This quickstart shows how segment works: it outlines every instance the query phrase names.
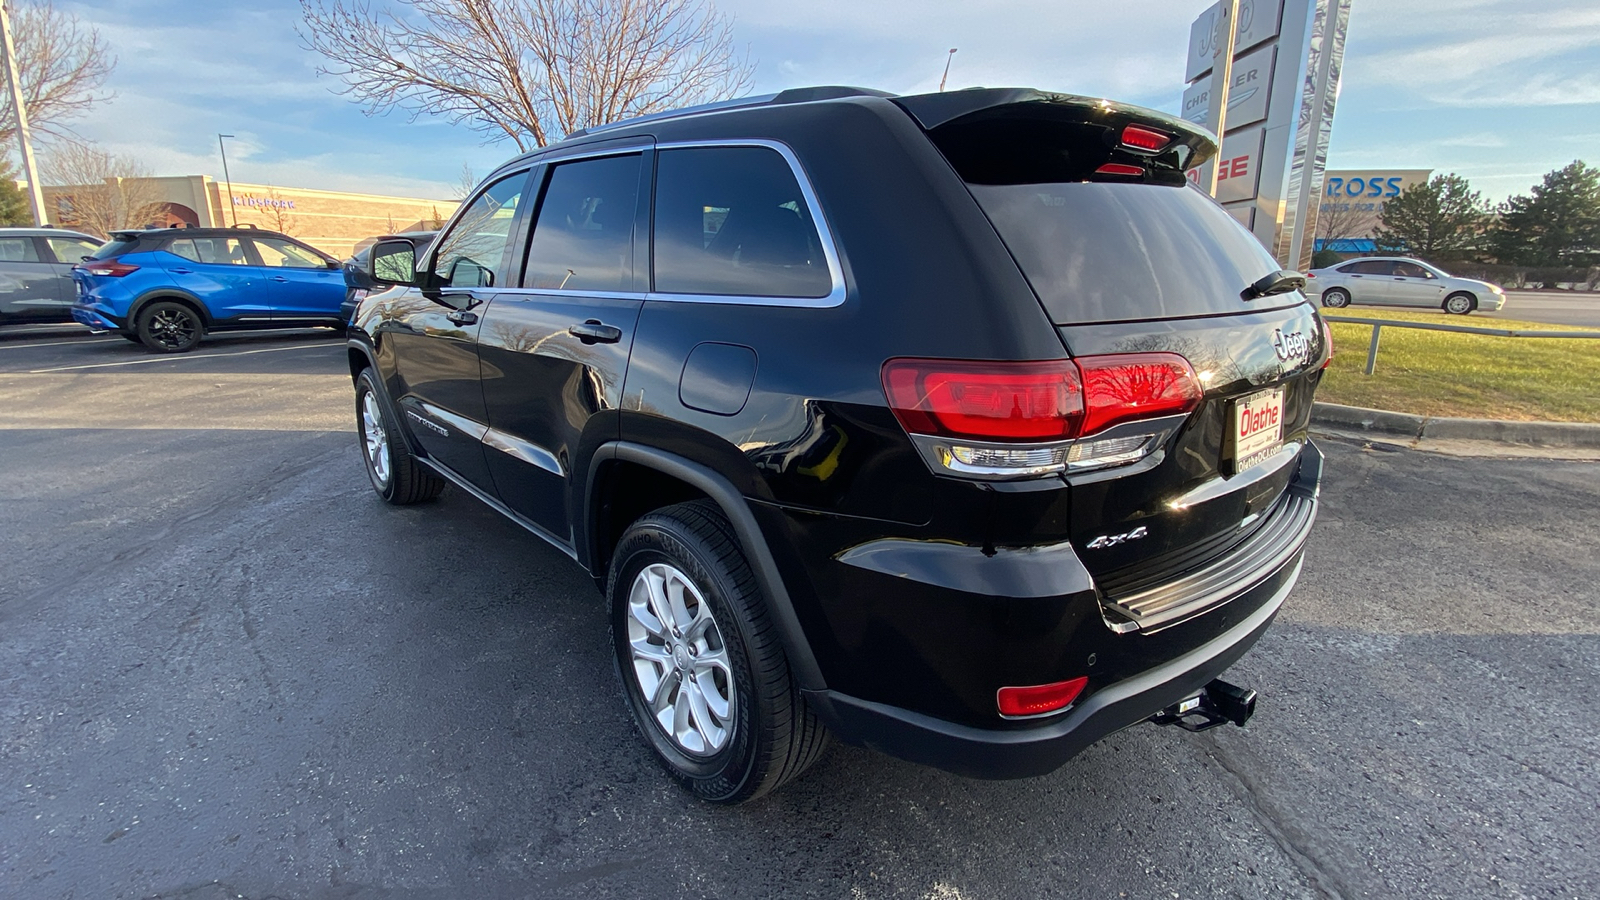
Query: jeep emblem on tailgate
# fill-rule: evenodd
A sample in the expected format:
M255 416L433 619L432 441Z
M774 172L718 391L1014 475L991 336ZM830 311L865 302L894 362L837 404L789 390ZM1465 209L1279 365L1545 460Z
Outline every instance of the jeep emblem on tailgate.
M1309 342L1302 331L1286 333L1276 328L1273 333L1272 342L1276 355L1283 361L1297 360L1303 362L1307 359L1309 350Z

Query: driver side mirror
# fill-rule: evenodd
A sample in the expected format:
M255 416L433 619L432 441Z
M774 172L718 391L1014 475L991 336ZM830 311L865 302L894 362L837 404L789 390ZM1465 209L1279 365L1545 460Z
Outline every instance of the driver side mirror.
M373 244L365 272L374 282L390 285L413 285L417 284L416 269L416 248L411 241L403 239L386 239Z

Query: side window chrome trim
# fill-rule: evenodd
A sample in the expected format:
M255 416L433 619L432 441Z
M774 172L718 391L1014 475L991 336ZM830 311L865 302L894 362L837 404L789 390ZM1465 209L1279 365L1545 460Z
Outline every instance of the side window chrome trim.
M840 306L847 297L842 268L831 229L822 214L817 196L808 177L791 148L782 142L769 139L740 138L736 139L676 141L656 144L656 151L726 147L759 147L775 151L785 160L795 178L817 232L830 275L830 292L821 298L805 298L764 296L691 294L650 291L645 299L655 301L707 303L806 308L830 308Z

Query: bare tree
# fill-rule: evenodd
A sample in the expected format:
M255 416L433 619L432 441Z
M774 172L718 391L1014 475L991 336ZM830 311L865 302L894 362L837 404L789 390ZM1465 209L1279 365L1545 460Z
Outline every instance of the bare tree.
M43 157L41 179L58 209L58 223L105 237L115 230L146 225L164 215L165 205L148 169L134 160L112 154L89 144L66 141L53 145Z
M1316 230L1316 237L1326 242L1330 242L1362 237L1369 237L1378 222L1378 214L1375 210L1360 209L1357 202L1342 199L1336 200L1325 198L1320 202Z
M695 103L729 99L749 90L754 68L734 47L730 21L705 0L401 0L375 11L368 0L301 0L303 42L328 60L319 71L343 80L341 92L364 104L369 115L404 108L415 118L428 113L466 124L493 140L511 139L522 151L541 146L581 128Z
M96 27L83 24L75 15L57 10L47 1L11 5L14 43L21 86L31 130L36 134L73 139L67 123L87 113L92 106L111 97L100 90L117 62ZM0 142L12 142L16 129L16 114L9 92L0 90Z
M283 200L275 189L269 185L266 195L268 202L264 206L263 216L265 223L271 230L287 235L293 235L293 231L298 224L294 216L287 211L290 207L289 202Z
M457 189L459 198L463 203L470 196L477 185L478 180L470 164L463 163L458 179Z

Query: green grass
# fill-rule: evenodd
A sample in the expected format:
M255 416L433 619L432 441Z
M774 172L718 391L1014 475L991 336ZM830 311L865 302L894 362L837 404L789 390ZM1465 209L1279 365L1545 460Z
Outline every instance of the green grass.
M1600 422L1600 339L1522 339L1384 327L1374 376L1363 375L1371 328L1363 325L1330 323L1336 354L1317 395L1321 401L1425 415L1522 420ZM1324 311L1333 316L1388 319L1493 328L1569 331L1588 330L1572 327L1470 316L1450 316L1440 313L1348 308Z

